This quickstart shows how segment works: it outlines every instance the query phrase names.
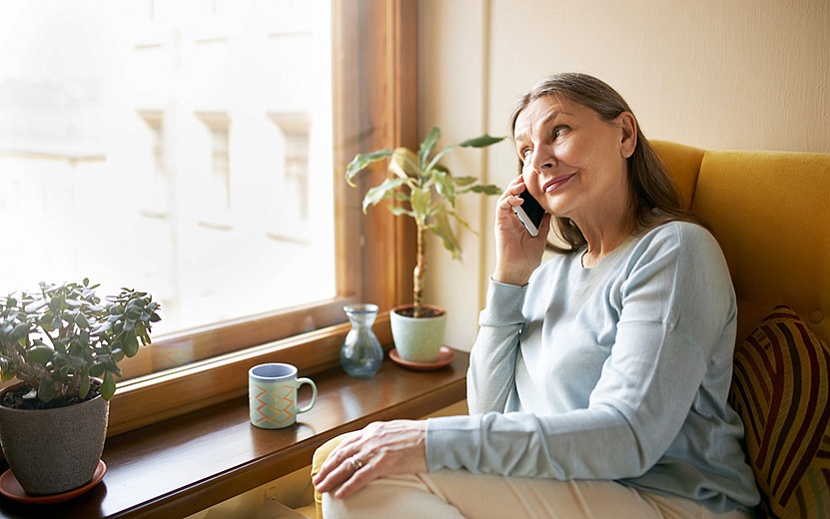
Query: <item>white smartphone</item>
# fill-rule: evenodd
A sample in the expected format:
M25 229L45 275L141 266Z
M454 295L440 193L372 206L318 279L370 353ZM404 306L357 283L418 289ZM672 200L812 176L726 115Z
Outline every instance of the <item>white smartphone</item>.
M545 211L534 197L526 190L519 195L524 201L522 205L513 207L514 212L523 224L527 231L535 238L538 234L539 230Z

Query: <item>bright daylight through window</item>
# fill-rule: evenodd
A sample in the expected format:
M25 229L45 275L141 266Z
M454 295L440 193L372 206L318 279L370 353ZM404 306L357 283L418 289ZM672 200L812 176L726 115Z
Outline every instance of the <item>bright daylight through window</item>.
M191 329L330 299L335 296L332 167L331 14L326 0L108 0L23 2L0 0L0 216L4 224L4 257L0 264L0 293L37 288L39 282L81 281L85 276L102 285L101 295L124 286L148 291L162 304L162 321L153 326L153 341ZM199 357L185 348L175 348L167 365L178 365Z

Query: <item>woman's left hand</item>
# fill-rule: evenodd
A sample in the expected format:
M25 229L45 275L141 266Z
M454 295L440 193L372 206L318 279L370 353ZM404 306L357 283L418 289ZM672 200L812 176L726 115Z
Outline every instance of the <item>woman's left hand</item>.
M332 451L313 480L316 489L321 493L332 492L335 498L344 499L354 494L375 479L394 474L411 474L427 472L425 440L426 434L426 421L398 420L389 422L375 422L348 437Z

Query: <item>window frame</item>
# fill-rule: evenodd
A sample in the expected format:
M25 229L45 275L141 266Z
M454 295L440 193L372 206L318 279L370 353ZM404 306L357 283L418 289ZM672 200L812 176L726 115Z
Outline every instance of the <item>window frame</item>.
M362 175L360 189L350 188L344 180L345 166L357 152L417 143L417 2L408 0L332 0L334 141L333 174L334 178L336 297L325 301L193 329L154 340L152 348L185 346L199 352L201 360L176 368L123 380L111 402L109 432L110 436L246 394L248 368L257 363L277 360L297 365L300 371L309 375L338 365L339 349L349 328L341 307L352 302L369 301L379 305L381 312L374 329L385 346L391 344L387 311L411 298L415 250L414 224L379 207L362 214L361 200L367 186L376 184L387 174L384 167L374 167ZM153 369L153 356L144 351L122 363L125 377Z

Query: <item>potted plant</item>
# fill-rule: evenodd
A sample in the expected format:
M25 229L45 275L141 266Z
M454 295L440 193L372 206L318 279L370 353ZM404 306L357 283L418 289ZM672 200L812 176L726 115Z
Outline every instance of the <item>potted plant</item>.
M392 150L384 149L367 154L357 154L347 167L346 180L354 188L354 178L372 163L389 158L388 170L389 175L382 183L369 189L363 200L363 211L387 199L393 199L399 203L386 205L392 214L410 216L416 224L416 263L413 273L413 285L412 304L396 307L390 313L392 332L398 355L407 361L430 362L436 359L443 341L446 315L445 310L423 303L423 289L426 270L424 234L429 230L440 238L445 249L456 259L460 257L461 251L457 235L451 224L451 219L470 230L470 226L455 212L457 197L467 193L497 195L503 191L498 186L480 184L474 176L454 176L439 162L447 153L456 148L484 148L502 141L504 137L481 136L434 151L441 134L439 128L434 127L421 144L417 153L403 146ZM411 326L417 327L418 331L411 331Z
M122 375L117 363L124 358L136 355L140 346L150 344L151 323L159 321L159 305L147 293L123 288L118 295L107 297L105 304L94 294L99 285L90 286L88 278L81 283L40 284L40 290L0 297L0 377L5 383L16 377L20 382L0 390L0 442L12 472L26 493L33 496L59 494L86 485L100 469L108 418L109 402L115 391L115 377Z

